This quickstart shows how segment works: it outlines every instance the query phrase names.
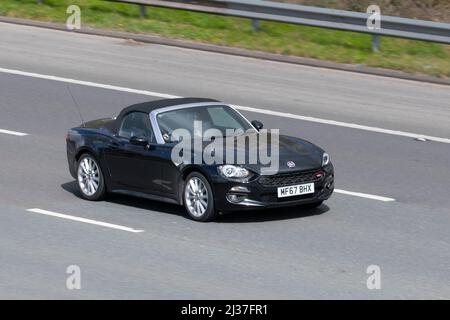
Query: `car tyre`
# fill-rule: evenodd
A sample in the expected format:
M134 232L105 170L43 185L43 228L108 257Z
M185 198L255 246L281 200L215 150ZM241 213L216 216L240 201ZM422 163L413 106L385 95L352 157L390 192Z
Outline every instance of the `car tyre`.
M215 211L213 193L210 185L207 179L201 174L197 172L191 172L185 180L183 191L183 203L190 218L196 221L205 222L214 220L217 216L217 212Z
M91 201L98 201L104 198L106 194L106 188L102 171L100 166L97 160L90 154L85 152L80 158L77 164L77 185L82 198Z

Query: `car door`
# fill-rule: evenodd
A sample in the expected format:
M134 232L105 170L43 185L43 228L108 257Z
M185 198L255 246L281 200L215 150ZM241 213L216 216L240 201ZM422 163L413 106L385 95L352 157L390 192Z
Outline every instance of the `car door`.
M114 141L105 152L105 157L109 167L112 181L117 189L123 189L159 195L164 193L163 177L162 166L162 154L156 143L148 114L141 112L132 112L124 117ZM133 136L144 139L149 142L144 145L139 145L131 143Z

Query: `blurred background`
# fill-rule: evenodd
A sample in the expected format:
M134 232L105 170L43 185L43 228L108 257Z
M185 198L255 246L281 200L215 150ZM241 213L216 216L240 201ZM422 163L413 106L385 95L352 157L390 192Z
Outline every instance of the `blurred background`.
M257 30L250 19L181 10L171 8L147 7L143 17L140 5L98 0L42 0L40 5L36 0L0 0L0 16L5 16L64 23L69 15L65 12L69 5L75 4L81 7L82 26L156 35L171 38L236 47L273 53L310 58L343 63L385 68L440 77L450 77L450 45L382 36L380 40L380 51L373 51L373 37L368 34L268 21L259 21ZM450 0L365 0L361 1L351 0L279 0L279 1L326 8L364 12L370 4L380 5L382 15L387 15L449 23L450 19Z
M278 0L274 0L280 2L295 3L305 5L331 8L336 9L348 10L361 12L365 12L367 7L374 4L380 6L383 14L388 15L420 19L444 22L450 22L450 1L446 0L358 0Z

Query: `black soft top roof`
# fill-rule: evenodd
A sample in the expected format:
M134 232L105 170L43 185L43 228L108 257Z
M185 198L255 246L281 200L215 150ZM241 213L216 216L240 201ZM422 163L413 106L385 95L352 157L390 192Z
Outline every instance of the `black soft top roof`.
M149 113L154 110L166 107L192 103L213 102L220 102L214 99L200 98L191 98L184 98L164 99L135 104L124 108L116 118L114 122L110 124L109 129L117 133L119 129L121 123L124 116L131 112L140 112Z
M220 102L214 99L200 98L176 98L174 99L164 99L146 102L132 105L123 109L117 118L120 119L125 115L131 112L142 112L149 113L154 110L161 108L178 105L194 103L211 102Z

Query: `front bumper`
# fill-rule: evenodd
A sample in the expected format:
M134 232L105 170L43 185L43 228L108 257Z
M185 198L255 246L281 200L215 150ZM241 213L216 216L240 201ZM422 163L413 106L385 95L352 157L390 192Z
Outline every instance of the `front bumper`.
M309 181L303 181L299 183L292 184L288 183L281 183L280 185L272 186L263 185L260 181L260 177L248 183L231 182L226 180L214 181L214 196L216 209L223 212L231 211L250 210L266 208L272 208L293 206L327 200L332 195L334 188L334 172L333 165L331 164L316 170L324 173L323 177ZM314 188L315 192L311 194L282 198L278 198L277 193L277 187L308 183L314 182ZM230 200L230 195L235 195L239 202L234 202Z

